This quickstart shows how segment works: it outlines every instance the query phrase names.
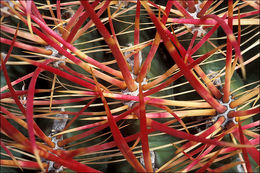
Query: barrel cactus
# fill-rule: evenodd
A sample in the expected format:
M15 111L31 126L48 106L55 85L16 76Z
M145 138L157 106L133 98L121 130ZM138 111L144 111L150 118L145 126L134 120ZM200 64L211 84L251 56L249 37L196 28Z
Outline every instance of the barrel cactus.
M1 172L156 172L259 172L259 166L259 57L259 2L242 0L216 1L184 0L156 1L128 0L123 1L97 0L82 0L78 1L66 0L13 0L1 2L1 103Z

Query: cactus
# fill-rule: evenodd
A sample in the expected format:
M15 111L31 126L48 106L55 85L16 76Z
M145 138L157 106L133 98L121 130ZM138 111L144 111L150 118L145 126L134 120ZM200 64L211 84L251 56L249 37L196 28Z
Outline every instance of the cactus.
M235 1L201 1L197 0L181 1L176 0L166 1L135 1L85 0L75 1L67 0L45 1L31 0L1 1L1 104L1 172L165 172L259 172L259 166L259 100L259 54L258 50L259 24L259 2L241 0Z

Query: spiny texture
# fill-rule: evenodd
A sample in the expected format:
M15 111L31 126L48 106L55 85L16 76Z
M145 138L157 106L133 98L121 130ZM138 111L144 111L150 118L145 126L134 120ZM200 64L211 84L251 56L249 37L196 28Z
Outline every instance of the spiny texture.
M22 0L1 1L1 94L1 115L1 171L6 172L20 171L45 172L196 172L259 172L259 73L259 3L255 1L213 1L185 0L158 1L136 1L83 0L79 1L65 0Z

